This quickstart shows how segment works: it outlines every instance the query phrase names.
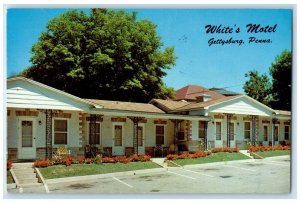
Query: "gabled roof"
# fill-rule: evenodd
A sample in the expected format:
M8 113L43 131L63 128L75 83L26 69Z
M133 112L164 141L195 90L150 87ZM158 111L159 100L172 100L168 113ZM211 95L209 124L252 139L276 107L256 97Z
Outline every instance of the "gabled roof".
M212 96L211 97L211 99L215 99L224 98L225 96L216 92L205 88L200 86L194 85L188 85L176 91L175 101L176 100L188 100L186 101L196 100L196 97L200 96L204 94Z
M152 104L142 103L127 102L119 101L100 100L94 99L86 99L86 100L95 104L103 106L104 109L116 110L129 111L139 112L158 113L166 113Z
M55 102L53 103L53 107L54 109L56 104L58 109L59 108L63 108L63 107L59 105L62 103L56 103L58 102L56 98L47 98L46 92L51 92L53 96L53 94L58 95L58 99L61 96L88 106L91 107L102 108L102 106L96 105L93 103L84 99L78 97L57 89L41 83L24 77L15 77L7 79L7 84L20 81L32 85L33 87L40 88L40 89L37 93L33 93L20 87L21 88L14 87L14 89L11 89L7 90L7 97L14 102L18 102L21 99L25 102L19 105L23 104L24 108L26 108L25 104L26 104L25 100L28 100L27 103L33 105L37 104L38 101L41 106L43 104L39 102L42 101L45 103L50 102ZM25 95L21 95L22 99L18 94L24 94L25 92ZM41 97L43 98L39 98L39 95L43 96ZM43 99L41 100L36 100L38 99ZM17 90L20 89L19 91Z
M190 102L182 101L163 100L161 99L152 99L149 103L154 105L163 110L164 111L168 112L173 110L187 105L191 103Z
M179 108L174 109L173 112L187 111L195 109L205 109L211 106L222 103L223 102L238 98L242 96L243 95L240 95L236 96L230 96L217 99L214 99L203 102L195 103L190 103L186 105Z

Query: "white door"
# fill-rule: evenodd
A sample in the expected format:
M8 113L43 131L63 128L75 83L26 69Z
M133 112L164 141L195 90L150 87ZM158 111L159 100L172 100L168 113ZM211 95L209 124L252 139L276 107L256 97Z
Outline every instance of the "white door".
M36 157L35 138L35 119L20 119L19 126L19 144L18 155L18 159L35 159Z
M145 130L144 132L144 127L143 125L139 125L138 128L138 154L145 154L144 142L144 138L145 134L144 135Z
M215 137L216 135L215 140L215 147L223 147L222 131L222 122L220 121L215 121Z
M114 124L113 127L113 134L112 155L124 155L124 139L123 141L124 133L124 126L121 124Z

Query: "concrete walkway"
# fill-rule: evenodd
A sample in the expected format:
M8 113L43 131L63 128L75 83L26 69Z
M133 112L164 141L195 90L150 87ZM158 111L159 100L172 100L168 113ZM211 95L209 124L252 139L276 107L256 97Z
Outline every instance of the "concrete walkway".
M165 158L151 158L151 161L159 165L164 168L167 168L168 167L166 161L165 163Z
M252 159L254 158L250 155L250 152L249 154L247 150L239 150L239 152L247 156Z
M38 179L36 176L36 174L32 166L33 163L14 163L11 170L12 172L13 178L14 178L18 188L23 187L21 188L28 187L43 185L40 183L38 183Z

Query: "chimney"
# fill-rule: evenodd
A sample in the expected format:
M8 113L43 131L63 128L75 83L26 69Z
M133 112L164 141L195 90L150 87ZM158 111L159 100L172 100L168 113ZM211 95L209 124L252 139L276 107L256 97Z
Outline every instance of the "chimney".
M197 103L200 102L204 102L210 100L211 100L211 96L206 94L202 94L204 95L200 95L196 97L196 101Z

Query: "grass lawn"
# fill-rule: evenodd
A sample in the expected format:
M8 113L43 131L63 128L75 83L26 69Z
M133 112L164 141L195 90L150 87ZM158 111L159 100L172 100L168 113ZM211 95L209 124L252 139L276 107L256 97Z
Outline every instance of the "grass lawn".
M15 183L14 182L14 181L12 176L10 172L11 171L7 171L7 184Z
M268 157L279 156L286 155L290 155L290 150L276 150L272 151L266 151L254 152L257 154L263 157Z
M243 154L239 153L220 152L216 153L212 153L211 155L205 157L189 159L180 159L174 160L174 162L180 165L184 165L199 164L205 163L218 162L236 160L249 159L251 159Z
M159 168L159 166L158 165L154 163L149 161L150 162L133 162L125 164L121 163L109 164L108 163L102 164L74 164L70 166L60 165L50 166L46 168L41 168L39 169L45 179L59 178L77 176L90 175L101 174L117 172L130 171L135 170L146 169L155 168Z

